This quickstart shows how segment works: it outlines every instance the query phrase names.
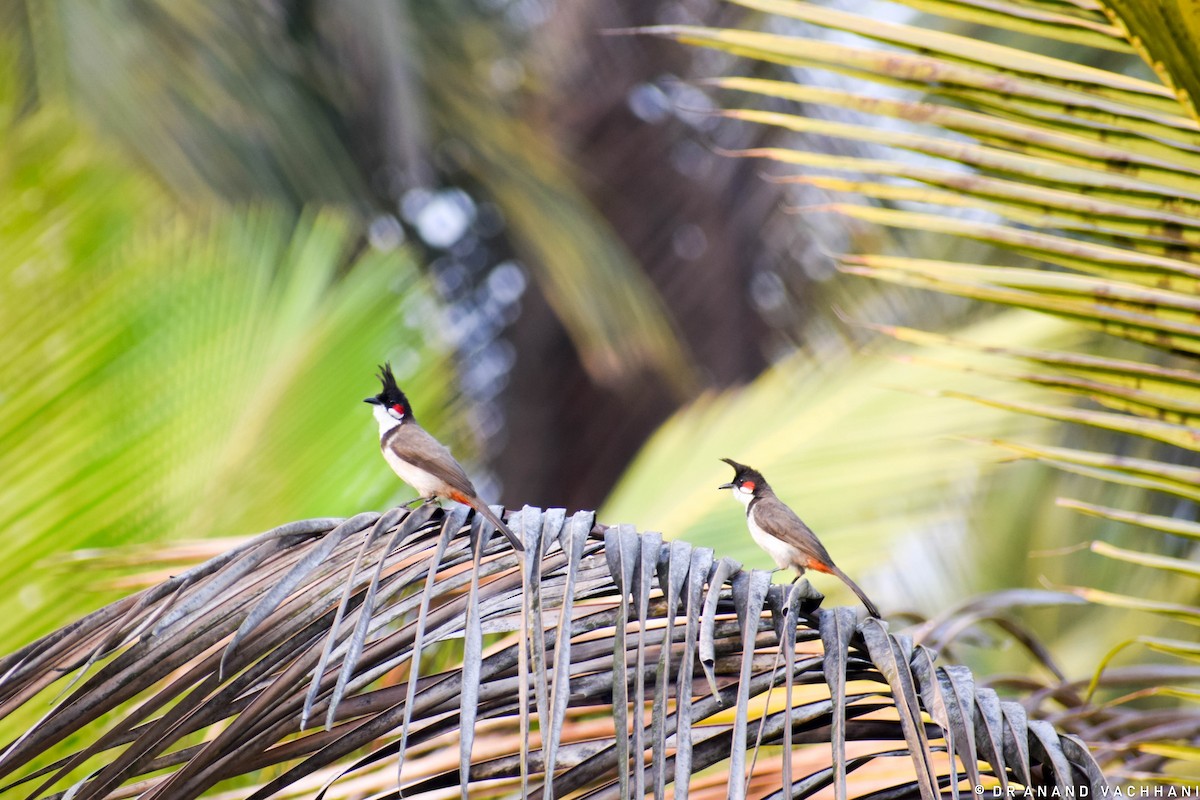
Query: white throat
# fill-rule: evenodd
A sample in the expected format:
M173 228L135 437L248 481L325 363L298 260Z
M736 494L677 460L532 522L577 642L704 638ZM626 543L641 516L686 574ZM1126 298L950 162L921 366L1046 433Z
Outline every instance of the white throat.
M380 427L380 437L384 436L390 431L401 424L404 418L398 419L391 415L387 409L381 405L375 405L373 408L373 414Z
M753 492L747 491L741 487L734 487L731 492L736 500L740 502L744 506L748 506L754 496Z

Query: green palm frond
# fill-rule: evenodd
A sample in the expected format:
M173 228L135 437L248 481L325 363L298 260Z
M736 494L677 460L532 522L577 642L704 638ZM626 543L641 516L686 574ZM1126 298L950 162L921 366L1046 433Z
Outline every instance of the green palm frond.
M1186 465L1200 448L1195 415L1200 406L1200 326L1196 322L1200 261L1200 158L1200 128L1193 105L1195 76L1188 46L1197 30L1181 4L1103 3L1088 8L1047 3L991 4L913 0L911 7L931 15L914 24L898 24L797 0L734 0L775 17L775 33L666 26L652 32L761 61L853 77L855 90L768 80L717 79L734 119L855 142L881 155L858 159L782 148L744 153L805 172L785 178L827 191L833 200L818 210L898 231L980 242L992 248L991 263L963 263L879 252L842 256L843 271L893 283L1033 310L1106 335L1081 349L1014 348L1008 339L964 346L964 352L1007 356L1006 378L1077 398L1075 407L1043 400L1013 402L996 394L950 393L1004 409L1123 434L1134 455L1006 442L1008 450L1115 484L1195 497L1195 477ZM1174 506L1175 518L1067 500L1062 505L1116 521L1141 524L1146 548L1170 547L1160 533L1185 534L1193 529L1194 506ZM1078 590L1091 600L1195 622L1200 616L1194 603L1132 597L1096 588ZM1097 545L1097 555L1163 575L1159 583L1195 595L1194 585L1171 579L1181 568L1176 558ZM1127 60L1111 70L1047 54L1046 40L1094 48L1095 63L1111 63L1113 51L1148 56L1151 66ZM990 44L966 33L948 33L940 17L977 22L1033 35L1009 45ZM788 33L794 21L862 36L850 43ZM736 107L743 97L774 100L771 111ZM1138 775L1153 773L1171 758L1166 747ZM844 117L807 116L804 108L840 109ZM892 327L902 339L932 341L931 335ZM1021 367L1036 360L1036 373ZM1162 83L1135 75L1158 75Z
M964 667L937 665L933 653L871 619L859 624L852 608L820 609L821 598L805 582L786 588L706 549L621 527L595 525L592 513L526 508L507 519L527 545L523 558L460 507L444 512L426 507L290 523L80 620L0 660L0 717L10 724L0 766L6 789L39 798L69 787L74 798L120 797L134 787L142 798L193 798L222 783L273 768L247 797L270 798L319 775L325 784L385 767L405 796L443 794L457 783L462 797L507 794L559 796L594 791L683 796L695 776L718 764L730 777L722 793L743 798L759 764L801 798L833 784L837 797L886 795L930 800L963 785L1102 789L1104 780L1083 745L976 682ZM10 723L44 707L38 700L58 691L64 694L33 724ZM486 745L498 736L508 747L499 754Z
M1183 2L1146 2L1142 0L1110 0L1101 7L1122 32L1122 37L1127 39L1153 68L1164 84L1173 90L1181 105L1195 118L1200 118L1200 86L1194 66L1194 55L1200 48L1200 27L1193 9Z

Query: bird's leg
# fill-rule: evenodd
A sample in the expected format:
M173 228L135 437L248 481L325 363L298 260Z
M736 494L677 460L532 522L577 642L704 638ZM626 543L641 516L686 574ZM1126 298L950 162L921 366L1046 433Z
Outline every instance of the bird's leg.
M428 498L417 497L413 499L402 504L400 507L410 509L414 504L419 503L422 505L430 501Z

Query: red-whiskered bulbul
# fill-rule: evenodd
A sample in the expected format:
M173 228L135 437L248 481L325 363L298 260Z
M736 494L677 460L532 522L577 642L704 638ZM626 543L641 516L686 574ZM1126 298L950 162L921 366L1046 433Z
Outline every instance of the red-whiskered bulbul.
M379 378L383 388L379 394L363 401L374 406L373 413L380 427L382 453L385 459L399 477L415 489L422 499L445 498L468 506L484 517L506 536L516 551L524 551L523 545L511 530L478 496L468 476L446 447L417 423L407 398L396 383L390 364L380 366Z
M780 569L793 569L798 573L797 580L809 569L836 576L846 584L861 600L870 616L881 618L877 608L858 585L836 566L825 548L812 531L795 512L779 499L760 472L727 458L722 458L736 471L732 482L721 485L718 489L731 489L734 497L746 507L747 526L755 542L769 554Z

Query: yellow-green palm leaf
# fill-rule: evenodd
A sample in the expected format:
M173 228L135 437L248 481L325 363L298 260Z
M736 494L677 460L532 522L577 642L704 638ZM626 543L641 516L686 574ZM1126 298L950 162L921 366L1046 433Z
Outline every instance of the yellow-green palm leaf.
M991 406L1122 434L1111 453L1025 443L1001 442L1007 451L1119 485L1185 498L1196 497L1192 453L1200 449L1200 367L1200 307L1195 299L1200 283L1200 126L1195 115L1195 15L1178 3L984 4L968 0L913 0L907 4L928 15L906 25L798 0L734 0L770 16L772 33L668 25L653 30L685 42L791 68L790 80L714 78L728 117L804 135L840 139L868 158L781 147L741 153L778 164L780 177L826 193L831 201L806 213L828 213L893 230L900 248L842 256L844 271L893 283L1034 310L1102 334L1073 349L1016 348L1003 336L964 348L966 353L991 353L986 371L1054 394L1015 402L996 393L950 392ZM1159 612L1174 619L1199 622L1192 568L1179 560L1186 554L1160 534L1189 535L1195 526L1195 505L1175 503L1138 494L1154 511L1064 500L1065 507L1142 527L1139 550L1098 545L1093 552L1133 569L1157 572L1155 596L1143 598L1094 589L1078 590L1099 603ZM983 264L926 256L936 238L985 244ZM1000 45L951 19L1021 33ZM946 339L895 327L888 332L910 341L946 346ZM813 36L812 26L856 34L858 38ZM1062 394L1077 398L1074 407L1049 400ZM1158 748L1156 766L1178 757ZM1150 753L1132 733L1130 751ZM1111 53L1137 53L1146 60L1115 58ZM954 368L965 377L978 371L960 363ZM814 80L824 72L838 80Z

